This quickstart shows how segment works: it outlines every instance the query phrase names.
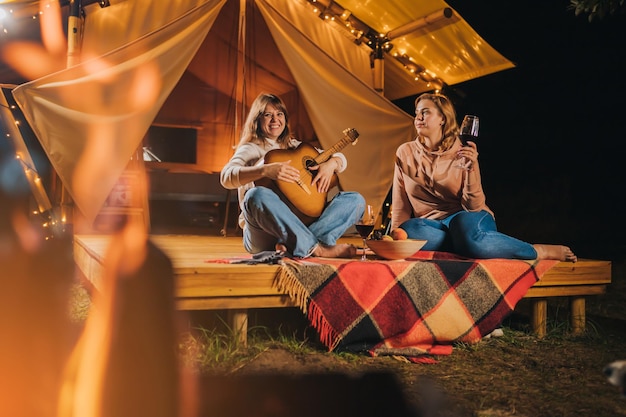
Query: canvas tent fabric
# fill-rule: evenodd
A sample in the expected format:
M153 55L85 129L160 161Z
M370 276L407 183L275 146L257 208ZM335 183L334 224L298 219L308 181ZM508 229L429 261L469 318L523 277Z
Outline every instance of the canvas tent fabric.
M438 23L434 22L401 36L393 37L394 31L408 26L449 6L443 1L416 1L412 0L396 1L381 1L341 0L340 4L365 23L380 33L392 35L391 41L394 46L389 55L406 55L432 74L443 80L450 86L500 71L512 68L514 64L495 50L454 10L451 17ZM411 77L406 77L406 69L398 65L398 61L385 58L385 96L392 100L424 92L428 87L420 83L415 83Z
M207 172L218 172L232 154L239 135L239 126L251 101L262 91L278 94L285 99L291 112L293 129L301 140L318 142L326 148L340 140L343 129L354 128L360 133L358 144L344 149L350 167L339 177L342 189L360 191L369 203L380 207L391 185L394 153L398 145L414 138L412 118L388 99L418 92L426 86L409 87L412 76L393 59L386 59L385 84L390 89L382 94L374 89L369 46L355 43L344 31L313 14L306 0L178 0L165 3L152 0L112 0L110 7L88 6L85 12L82 64L19 86L13 91L16 99L80 211L89 219L94 218L151 124L195 127L198 133L198 169ZM513 66L491 48L457 15L453 23L422 38L422 49L443 51L429 62L457 82ZM383 3L389 7L379 17L394 16L387 24L374 22L359 2L343 2L379 30L401 24L425 11L413 3L426 3L433 9L445 7L446 3L437 1L421 2L396 0ZM80 187L86 178L93 178L89 187ZM395 41L399 46L416 34Z
M78 65L19 86L13 90L13 95L78 209L89 220L94 220L115 183L128 164L160 107L178 81L217 16L221 2L211 1L190 9L166 25L154 25L158 29L144 34L138 32L132 34L139 37L116 48L114 42L116 31L112 30L110 42L113 49L101 55L96 45L103 45L99 42L89 43L86 37L83 51L86 56L97 56ZM118 23L117 17L104 26L108 29ZM146 86L142 81L144 76L155 84Z

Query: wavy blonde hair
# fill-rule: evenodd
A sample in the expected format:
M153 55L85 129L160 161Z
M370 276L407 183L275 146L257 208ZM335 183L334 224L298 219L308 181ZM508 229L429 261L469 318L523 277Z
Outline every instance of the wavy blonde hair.
M444 118L444 123L442 126L443 139L439 148L440 151L445 151L451 148L459 133L459 128L454 107L449 98L445 95L432 93L424 93L417 97L415 101L415 108L417 108L419 102L423 100L431 100L435 105ZM424 139L418 136L420 143L424 144Z
M280 97L272 94L265 93L261 93L253 102L243 127L239 145L250 142L256 143L263 146L267 141L259 121L268 104L272 104L275 108L284 113L285 117L285 128L281 135L278 137L277 141L283 148L287 147L291 136L289 125L289 117L286 106Z

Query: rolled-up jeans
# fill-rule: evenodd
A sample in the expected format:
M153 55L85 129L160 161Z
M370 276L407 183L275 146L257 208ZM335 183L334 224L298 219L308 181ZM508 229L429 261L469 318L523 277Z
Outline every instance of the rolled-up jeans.
M488 211L482 211L474 212L460 211L444 219L439 220L416 218L409 219L399 226L406 231L409 238L427 240L423 250L452 252L465 257L477 259L502 258L507 259L536 259L537 253L534 247L530 244L497 231L495 219Z
M283 244L293 256L302 258L310 256L318 244L329 246L336 245L338 239L353 225L362 217L365 206L365 199L357 192L338 192L327 205L318 219L307 227L280 198L275 192L265 187L257 186L247 191L244 197L242 208L245 224L243 232L243 238L244 248L250 253L256 253L269 250L274 250L277 244Z

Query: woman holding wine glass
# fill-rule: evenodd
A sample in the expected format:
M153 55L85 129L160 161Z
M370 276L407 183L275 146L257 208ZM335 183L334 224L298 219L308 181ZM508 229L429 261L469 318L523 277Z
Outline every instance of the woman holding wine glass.
M392 235L405 236L409 238L428 240L423 250L451 252L474 259L496 258L517 259L553 259L576 262L577 258L568 246L545 244L530 244L498 232L493 213L486 204L486 198L482 188L477 145L473 139L462 144L455 108L445 95L425 93L415 100L415 116L414 123L417 133L416 140L402 144L397 150L392 195L392 214L391 225Z

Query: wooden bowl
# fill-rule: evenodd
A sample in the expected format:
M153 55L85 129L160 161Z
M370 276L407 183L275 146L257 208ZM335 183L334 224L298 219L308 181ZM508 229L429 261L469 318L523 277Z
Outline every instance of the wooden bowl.
M421 249L427 242L426 240L405 239L407 240L367 240L366 242L368 247L377 255L382 258L390 260L405 259L413 255Z

